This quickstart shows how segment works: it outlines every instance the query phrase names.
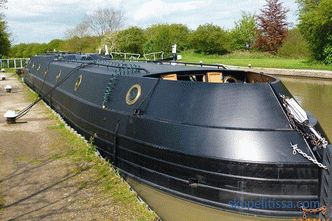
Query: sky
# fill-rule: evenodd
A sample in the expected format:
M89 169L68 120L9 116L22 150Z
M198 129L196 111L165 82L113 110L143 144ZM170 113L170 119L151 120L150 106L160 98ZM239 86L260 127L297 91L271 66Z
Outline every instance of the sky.
M243 12L247 12L259 14L259 10L265 5L265 0L242 0L238 1L228 0L132 0L92 0L88 1L76 0L8 0L7 9L1 11L5 13L12 39L14 43L47 42L56 38L65 38L65 31L76 26L83 18L85 14L90 14L95 10L99 8L114 8L123 10L125 15L125 27L136 26L145 28L152 24L161 23L182 23L188 25L189 28L194 29L200 24L211 23L221 26L226 29L232 28L236 20L240 19ZM281 0L285 7L289 9L287 21L293 24L297 24L297 5L294 0Z

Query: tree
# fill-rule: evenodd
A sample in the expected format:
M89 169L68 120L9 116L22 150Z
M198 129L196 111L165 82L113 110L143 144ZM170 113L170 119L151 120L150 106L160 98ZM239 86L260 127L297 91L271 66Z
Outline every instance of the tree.
M256 47L261 50L270 52L274 54L277 53L278 49L281 47L284 40L287 36L287 27L288 23L286 21L286 15L288 10L284 8L279 0L266 0L266 4L261 11L261 15L257 16L258 22L258 26L259 26L257 34Z
M172 45L177 44L179 52L180 51L188 47L189 30L187 26L182 24L156 24L158 25L153 25L146 29L145 33L146 41L144 48L144 52L155 52L162 51L170 55Z
M10 39L9 33L7 31L7 25L5 20L4 19L4 15L3 17L0 13L0 58L4 55L8 55L10 50L10 42L9 37Z
M87 21L82 21L82 22L75 26L74 28L67 30L65 34L67 38L71 38L76 37L81 38L89 35L89 25Z
M100 37L102 37L107 33L111 33L118 30L123 26L124 20L124 15L122 11L120 10L116 10L112 8L106 8L104 9L98 9L95 11L90 15L86 15L84 20L83 23L87 23L86 24L91 30L94 34Z
M121 31L117 33L116 42L117 49L120 51L125 52L137 53L142 54L143 52L143 46L145 42L145 39L144 32L141 28L135 27L131 27L129 28Z
M300 30L304 37L308 42L314 58L317 60L322 61L328 64L332 64L332 4L332 0L298 0L300 7L300 11L299 15L300 20L299 25Z
M206 24L204 25L200 25L191 35L190 41L192 46L195 51L195 52L209 54L224 54L228 52L229 51L229 47L230 41L228 33L225 31L220 27L216 25L210 24Z
M247 49L253 45L256 39L257 27L255 16L250 14L243 13L241 18L239 21L235 22L235 27L231 32L231 45L232 49L238 50L241 49Z
M88 36L89 36L89 25L87 21L83 20L83 21L74 27L74 28L67 30L66 34L65 34L67 39L74 45L72 45L69 47L75 49L74 51L78 51L80 52L83 50L84 38ZM71 39L74 39L74 41L71 41Z
M107 45L109 49L109 51L115 51L120 50L117 47L117 36L118 32L114 32L110 33L104 36L101 40L100 46L99 49L104 50L104 46Z
M65 42L65 40L59 39L55 39L51 40L48 44L47 42L47 51L52 51L54 50L59 51L63 50L63 46Z

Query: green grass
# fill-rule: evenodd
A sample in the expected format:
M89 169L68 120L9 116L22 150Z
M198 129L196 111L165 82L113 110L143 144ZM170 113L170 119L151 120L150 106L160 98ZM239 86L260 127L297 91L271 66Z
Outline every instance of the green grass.
M110 163L102 159L96 155L96 147L92 144L93 138L87 143L81 138L67 129L64 124L54 114L50 114L50 116L57 123L47 128L55 131L59 134L58 139L54 141L54 148L65 144L67 151L62 155L56 155L55 158L65 159L69 159L79 165L84 165L76 168L77 172L85 170L87 166L92 166L96 177L91 177L91 179L102 179L101 187L105 193L111 196L113 201L120 209L120 219L148 220L158 220L157 215L153 212L149 211L146 206L138 201L136 193L132 192L129 186L120 176Z
M254 69L256 67L271 68L275 68L298 69L305 69L328 70L332 70L332 65L326 65L321 63L313 62L308 59L304 58L300 59L289 58L285 58L276 56L266 53L259 53L255 52L251 53L247 52L235 52L231 54L223 55L207 55L195 53L191 51L185 51L181 53L183 61L190 62L200 62L214 64L221 64L247 67L250 63Z

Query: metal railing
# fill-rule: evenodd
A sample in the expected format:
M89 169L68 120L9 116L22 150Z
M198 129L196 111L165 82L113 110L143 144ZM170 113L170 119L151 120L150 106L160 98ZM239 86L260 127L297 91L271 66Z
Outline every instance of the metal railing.
M110 52L110 55L113 60L115 56L118 56L123 59L125 60L129 59L127 60L137 60L139 59L141 55L136 53L132 53L116 52Z
M162 51L158 52L155 52L144 54L144 58L147 60L151 60L150 56L151 57L153 58L153 61L159 60L163 60L164 58L164 52ZM158 55L158 60L157 58Z
M30 59L31 58L11 58L9 59L0 59L0 68L13 68L18 69L16 68L21 68L25 67L28 63Z

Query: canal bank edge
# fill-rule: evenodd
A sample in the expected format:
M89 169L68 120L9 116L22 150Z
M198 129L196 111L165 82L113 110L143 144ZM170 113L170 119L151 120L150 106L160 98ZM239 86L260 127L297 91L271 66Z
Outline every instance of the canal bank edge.
M322 70L313 70L295 69L291 69L271 68L262 68L256 67L258 68L253 67L253 68L244 67L236 66L226 65L227 68L232 69L240 69L248 71L261 72L272 75L279 76L291 77L302 78L310 78L319 79L332 80L332 71Z

